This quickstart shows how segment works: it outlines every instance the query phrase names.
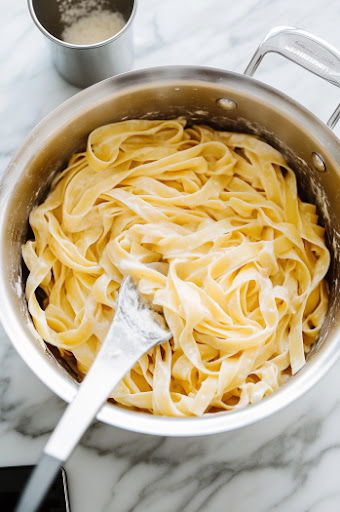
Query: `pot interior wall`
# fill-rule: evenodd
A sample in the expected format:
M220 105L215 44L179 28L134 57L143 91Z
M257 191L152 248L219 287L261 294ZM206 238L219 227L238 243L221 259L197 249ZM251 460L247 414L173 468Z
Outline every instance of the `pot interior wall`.
M329 273L330 295L330 309L320 339L319 346L334 342L339 316L338 298L339 294L339 222L340 216L338 195L340 188L340 180L336 157L314 130L312 115L309 127L293 114L294 109L287 98L287 109L279 109L255 93L251 95L233 84L178 81L174 83L149 84L126 89L122 88L121 92L112 91L104 97L97 96L93 104L82 109L70 105L69 111L64 107L59 125L54 127L51 120L35 132L30 142L34 147L34 151L28 149L29 163L17 172L21 174L20 180L16 185L6 210L6 228L2 236L3 258L8 262L5 269L12 296L12 303L23 323L27 324L27 334L40 351L45 349L34 338L23 293L18 292L18 283L21 274L21 244L27 238L28 216L34 205L42 201L48 190L52 177L63 168L72 153L85 147L86 138L90 131L103 124L130 118L156 119L183 116L191 123L208 123L216 128L257 134L282 152L297 174L301 197L317 204L321 220L327 230L327 242L332 254L332 265ZM328 170L321 174L313 168L311 157L314 151L322 153ZM236 109L224 110L217 100L226 97L236 102ZM4 184L11 186L11 168ZM306 366L313 364L314 349ZM14 161L12 168L19 165ZM19 154L18 161L24 159ZM122 86L125 79L120 78Z

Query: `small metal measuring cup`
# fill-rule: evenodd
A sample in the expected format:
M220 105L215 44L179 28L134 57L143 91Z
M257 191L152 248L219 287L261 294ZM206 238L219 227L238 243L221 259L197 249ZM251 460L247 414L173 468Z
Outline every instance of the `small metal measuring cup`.
M30 13L36 25L49 40L53 61L57 70L63 78L72 84L81 87L86 87L111 76L128 70L132 67L133 57L132 23L136 10L136 0L104 0L98 3L102 9L120 13L125 20L125 24L121 30L110 38L94 44L80 45L64 42L61 38L65 25L62 18L61 0L28 0ZM76 8L84 4L82 0L68 0L68 6Z

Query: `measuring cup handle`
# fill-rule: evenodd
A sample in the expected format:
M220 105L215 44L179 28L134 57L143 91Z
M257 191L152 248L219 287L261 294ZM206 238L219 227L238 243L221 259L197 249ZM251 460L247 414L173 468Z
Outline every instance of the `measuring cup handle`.
M340 52L323 40L301 29L290 27L276 27L270 31L261 43L250 61L245 71L246 75L253 76L265 55L271 52L277 53L297 64L334 85L340 87ZM326 124L332 128L336 125L340 117L340 103Z

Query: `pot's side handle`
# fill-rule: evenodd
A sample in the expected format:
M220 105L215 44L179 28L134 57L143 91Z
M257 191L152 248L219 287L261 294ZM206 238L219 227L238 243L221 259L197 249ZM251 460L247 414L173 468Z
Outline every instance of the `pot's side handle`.
M246 75L253 76L262 60L265 55L270 52L274 52L279 54L340 88L340 52L323 40L301 29L290 27L276 27L269 32L256 51L248 65L245 71ZM332 129L340 119L340 103L326 124Z

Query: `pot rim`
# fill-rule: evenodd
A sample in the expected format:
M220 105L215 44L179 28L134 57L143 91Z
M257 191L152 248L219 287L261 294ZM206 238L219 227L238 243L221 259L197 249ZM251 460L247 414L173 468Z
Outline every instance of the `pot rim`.
M110 78L81 91L64 102L44 118L29 134L10 163L5 172L0 185L0 236L3 237L7 202L32 154L31 143L39 137L45 142L56 130L50 125L59 120L59 127L63 125L71 113L84 112L86 107L93 108L98 100L104 100L107 94L122 93L141 85L145 87L159 81L163 84L206 83L218 86L236 84L247 92L260 93L263 98L275 100L283 108L286 115L292 114L306 125L312 123L316 131L315 136L322 135L325 147L329 152L336 148L339 153L339 141L331 129L305 108L283 93L253 78L237 73L202 66L167 66L134 71ZM331 367L340 355L339 335L326 346L322 346L313 359L313 365L308 364L277 391L255 404L239 410L229 412L209 413L200 418L192 417L178 418L157 416L105 403L96 418L105 423L128 430L148 434L166 436L200 436L238 429L259 421L284 408L307 392ZM4 256L5 248L0 246L0 296L4 299L0 311L0 320L14 347L34 373L55 393L67 402L72 401L77 391L77 384L48 363L50 353L43 354L37 345L42 342L32 325L31 330L37 340L36 345L30 341L24 343L28 338L22 322L18 320L8 292L8 283L5 278Z

